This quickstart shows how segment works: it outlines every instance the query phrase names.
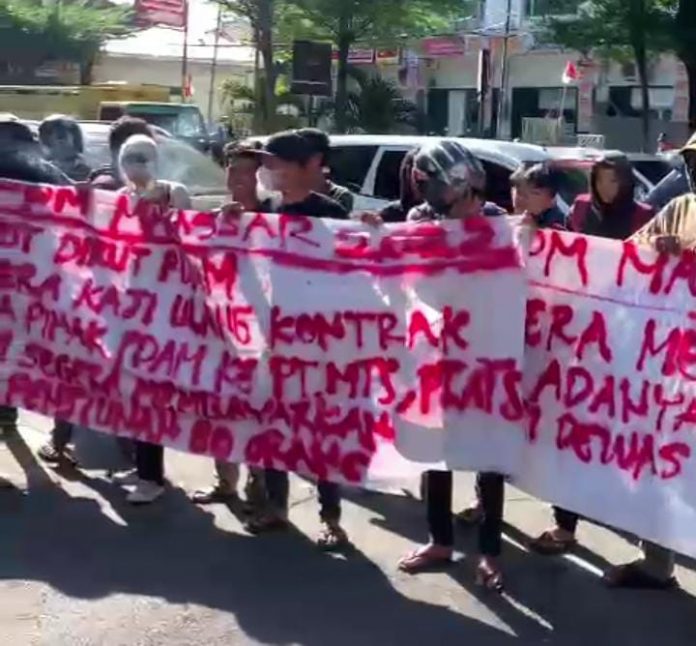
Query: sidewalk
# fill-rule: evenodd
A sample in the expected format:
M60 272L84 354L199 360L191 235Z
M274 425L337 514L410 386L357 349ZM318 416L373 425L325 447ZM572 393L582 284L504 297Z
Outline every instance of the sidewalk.
M396 559L425 535L424 509L416 499L349 491L344 523L357 549L346 557L320 554L311 543L319 527L313 486L293 478L291 518L298 529L286 535L251 537L244 532L240 521L224 505L201 510L188 502L186 493L212 481L212 462L168 451L167 472L174 486L160 503L144 509L127 506L122 492L106 480L103 470L58 474L35 461L33 452L45 440L50 424L39 416L22 413L20 435L0 445L0 470L29 491L0 493L0 644L10 646L225 646L241 644L300 644L310 646L339 646L467 644L472 646L534 644L576 644L586 646L692 646L696 641L696 574L681 567L678 574L685 591L670 593L611 591L603 588L598 575L605 566L636 556L633 546L611 532L582 522L578 555L548 560L525 552L524 542L548 526L551 516L548 506L509 487L506 509L507 530L503 561L508 589L503 597L482 592L473 582L474 533L459 531L457 562L445 571L410 577L396 571ZM77 437L85 465L102 467L117 455L108 436ZM473 478L468 474L457 475L456 508L465 505L473 493Z

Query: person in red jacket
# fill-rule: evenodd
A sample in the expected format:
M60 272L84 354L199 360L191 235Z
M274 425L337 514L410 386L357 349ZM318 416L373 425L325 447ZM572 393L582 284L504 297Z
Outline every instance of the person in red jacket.
M654 210L650 206L636 201L634 197L635 181L632 167L628 158L621 154L615 153L606 156L596 162L592 167L590 179L591 194L577 196L568 216L567 225L569 230L582 234L618 240L626 240L654 218ZM529 545L533 551L546 555L558 555L570 551L576 544L575 536L579 517L576 513L554 506L555 527L544 532Z
M625 240L642 227L654 217L654 211L650 206L636 201L634 197L635 187L635 178L631 163L625 155L618 153L611 153L598 160L592 167L590 178L590 193L577 197L569 213L567 225L569 230L588 235L620 240Z

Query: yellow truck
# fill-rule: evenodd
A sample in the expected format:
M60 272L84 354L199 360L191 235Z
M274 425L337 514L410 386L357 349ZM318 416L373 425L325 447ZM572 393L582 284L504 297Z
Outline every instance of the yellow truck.
M138 85L122 83L102 83L88 86L0 86L0 111L12 113L23 119L40 120L50 114L57 113L69 115L79 120L99 120L101 104L115 102L142 102L169 103L172 99L172 89L168 86L142 84Z

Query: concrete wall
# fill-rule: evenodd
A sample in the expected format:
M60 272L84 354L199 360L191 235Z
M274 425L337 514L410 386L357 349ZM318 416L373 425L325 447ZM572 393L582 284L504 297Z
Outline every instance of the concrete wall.
M181 60L173 59L106 54L94 69L94 82L125 81L129 83L151 83L179 87L181 83ZM190 60L188 67L195 93L193 99L207 118L212 65L210 61ZM217 66L216 79L216 97L213 102L212 119L219 117L221 113L218 88L224 79L234 77L241 81L245 80L253 71L247 67L220 61Z
M605 148L623 150L629 152L641 152L642 144L642 124L640 118L615 117L595 116L592 122L593 128L592 132L605 135ZM658 137L661 132L666 133L670 141L676 145L680 145L686 141L690 135L687 124L655 120L651 120L647 152L655 152Z

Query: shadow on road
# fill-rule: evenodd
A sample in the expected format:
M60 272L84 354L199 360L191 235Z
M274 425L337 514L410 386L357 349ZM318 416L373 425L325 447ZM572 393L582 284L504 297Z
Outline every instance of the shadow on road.
M172 489L158 506L132 509L108 481L84 476L84 482L108 501L127 526L106 517L96 500L72 497L49 480L19 437L10 448L30 475L29 495L18 505L0 495L0 576L5 579L41 581L71 597L94 600L117 593L158 597L174 603L199 605L232 613L249 639L272 644L296 643L311 646L373 644L467 643L478 646L512 644L511 636L447 608L408 598L396 591L382 570L358 552L343 561L322 554L300 533L255 538L222 531L215 526L211 515L192 505L181 490Z
M596 574L567 558L552 558L536 555L516 545L526 546L532 538L516 527L505 525L504 534L509 540L505 541L501 563L505 573L506 589L503 596L483 590L475 583L477 544L477 529L457 527L456 548L465 554L465 558L444 571L494 613L516 633L523 643L593 644L607 646L611 644L642 645L667 644L674 646L693 644L696 639L696 600L684 591L660 592L613 590L606 588ZM424 505L421 501L406 497L357 494L350 497L357 504L367 508L381 517L373 522L380 527L421 544L428 539ZM580 546L575 553L578 558L603 571L611 565L600 556Z

